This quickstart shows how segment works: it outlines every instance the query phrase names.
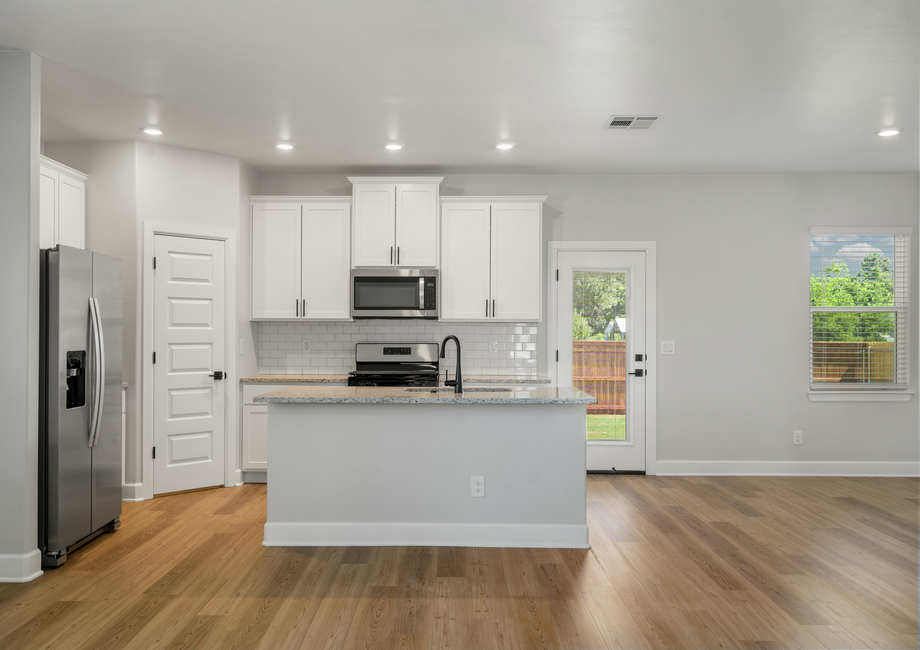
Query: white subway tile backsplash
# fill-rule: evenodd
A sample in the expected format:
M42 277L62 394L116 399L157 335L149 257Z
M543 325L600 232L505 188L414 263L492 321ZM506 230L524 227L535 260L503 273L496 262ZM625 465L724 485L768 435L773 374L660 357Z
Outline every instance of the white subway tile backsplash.
M329 322L318 324L306 322L272 321L259 323L258 339L259 373L271 374L345 374L354 368L355 343L371 341L394 342L439 342L450 333L459 338L463 347L464 371L466 375L486 374L532 376L536 373L538 352L535 326L519 323L440 323L428 321L400 320L368 320L349 322ZM449 346L444 363L451 367L456 361L456 347ZM303 351L303 341L310 342L310 351ZM490 350L497 343L495 351Z

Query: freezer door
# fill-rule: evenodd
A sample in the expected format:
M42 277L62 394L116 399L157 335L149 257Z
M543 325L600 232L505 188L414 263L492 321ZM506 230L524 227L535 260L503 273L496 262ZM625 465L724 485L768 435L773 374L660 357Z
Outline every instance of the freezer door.
M89 446L92 374L91 362L83 368L86 390L85 399L71 399L68 405L67 362L92 357L89 336L89 299L93 292L92 254L84 250L61 246L46 254L45 283L42 320L44 352L42 407L44 411L44 424L42 435L44 488L42 498L44 546L48 552L61 551L91 533L92 452ZM71 398L75 389L71 383Z
M92 483L92 527L93 531L120 517L122 500L122 470L123 456L121 426L121 396L123 383L122 362L122 267L121 260L97 253L93 253L93 295L97 303L102 327L105 365L103 399L99 426L92 452L93 460Z

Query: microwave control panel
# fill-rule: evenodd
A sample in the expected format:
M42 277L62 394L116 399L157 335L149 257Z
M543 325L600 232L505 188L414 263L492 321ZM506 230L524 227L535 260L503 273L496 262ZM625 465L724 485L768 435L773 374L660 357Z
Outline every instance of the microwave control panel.
M424 278L424 309L429 310L437 309L436 286L436 278Z

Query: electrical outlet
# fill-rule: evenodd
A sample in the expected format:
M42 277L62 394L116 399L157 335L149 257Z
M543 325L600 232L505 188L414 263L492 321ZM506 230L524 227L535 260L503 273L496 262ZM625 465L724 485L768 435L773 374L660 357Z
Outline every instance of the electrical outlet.
M803 445L803 431L793 431L793 445Z
M239 353L240 355L244 355L244 339L240 339L240 344Z
M489 344L489 351L493 353L498 351L498 341L490 341Z
M471 479L471 497L485 497L484 477L480 476L472 476Z
M303 351L308 353L311 349L311 341L307 340L303 340Z
M675 341L660 341L661 348L660 355L675 355Z

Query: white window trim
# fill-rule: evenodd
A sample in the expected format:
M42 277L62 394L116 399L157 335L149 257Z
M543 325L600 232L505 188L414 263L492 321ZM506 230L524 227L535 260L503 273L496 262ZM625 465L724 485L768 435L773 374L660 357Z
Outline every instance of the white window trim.
M810 389L806 391L809 401L814 402L909 402L916 391L910 391L907 387L899 388L846 390L827 388L812 390L812 385L808 384ZM913 228L909 226L885 226L851 227L811 227L808 235L913 235ZM908 350L908 364L910 364L911 356ZM912 315L908 310L908 323ZM910 365L908 365L908 382L910 374ZM907 259L910 267L910 252ZM809 317L813 311L809 307ZM809 347L811 342L809 337Z

